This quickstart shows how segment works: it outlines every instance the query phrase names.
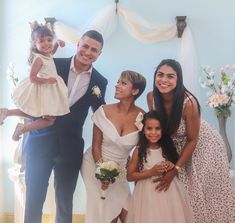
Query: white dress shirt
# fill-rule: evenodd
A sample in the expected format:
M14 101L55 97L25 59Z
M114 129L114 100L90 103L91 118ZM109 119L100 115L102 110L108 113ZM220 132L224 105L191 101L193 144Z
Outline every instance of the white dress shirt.
M69 103L70 107L78 101L86 92L88 88L90 82L92 70L93 69L91 65L91 68L87 71L86 71L79 73L75 68L74 61L75 57L74 55L71 62L70 69L68 79L68 86L67 84L68 89Z

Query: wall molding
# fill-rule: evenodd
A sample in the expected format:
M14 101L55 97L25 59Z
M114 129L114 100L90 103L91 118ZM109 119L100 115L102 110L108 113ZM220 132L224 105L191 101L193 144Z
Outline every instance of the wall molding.
M12 213L5 213L3 217L1 218L0 219L0 223L13 223L14 221L14 214ZM47 214L43 214L43 216L42 223L54 223L55 221L55 215ZM78 214L74 214L73 216L73 220L72 223L85 223L85 215Z

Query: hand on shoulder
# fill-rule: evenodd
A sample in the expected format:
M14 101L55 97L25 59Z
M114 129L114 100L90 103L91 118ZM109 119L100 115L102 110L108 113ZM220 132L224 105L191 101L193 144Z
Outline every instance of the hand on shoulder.
M153 97L153 91L151 91L147 93L147 103L149 110L154 110L153 105L154 102Z

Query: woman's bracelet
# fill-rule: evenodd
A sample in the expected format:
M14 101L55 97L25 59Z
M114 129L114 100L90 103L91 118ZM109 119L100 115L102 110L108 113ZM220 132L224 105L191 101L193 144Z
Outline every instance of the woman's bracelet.
M182 167L181 167L177 165L175 165L175 168L179 174L180 173L182 172Z

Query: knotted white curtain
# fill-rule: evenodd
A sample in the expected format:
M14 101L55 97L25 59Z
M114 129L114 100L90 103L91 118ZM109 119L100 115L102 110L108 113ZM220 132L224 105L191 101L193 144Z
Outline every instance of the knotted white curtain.
M144 43L147 43L157 41L165 41L176 37L177 33L177 28L175 23L171 23L166 25L161 26L152 24L132 11L128 10L121 6L118 7L117 12L115 6L112 5L105 8L84 25L81 29L75 29L67 26L61 22L57 21L54 25L54 28L56 35L64 40L75 44L79 41L81 34L90 29L94 29L102 33L105 39L108 39L115 30L119 19L121 23L130 34L136 39Z

